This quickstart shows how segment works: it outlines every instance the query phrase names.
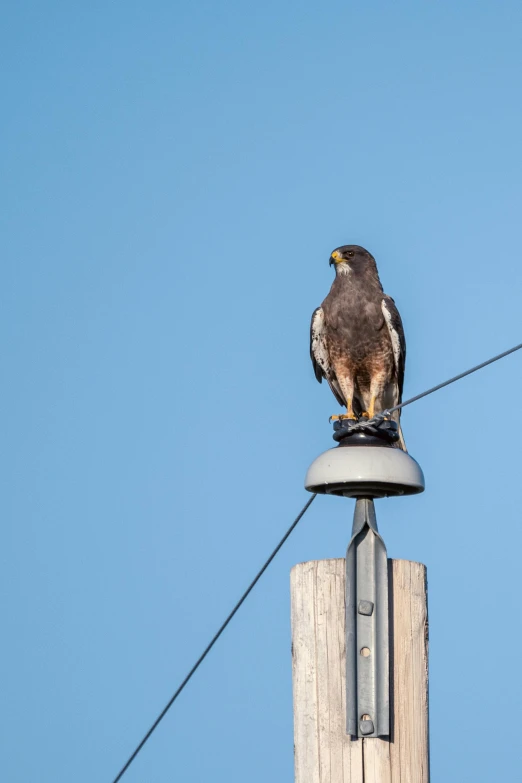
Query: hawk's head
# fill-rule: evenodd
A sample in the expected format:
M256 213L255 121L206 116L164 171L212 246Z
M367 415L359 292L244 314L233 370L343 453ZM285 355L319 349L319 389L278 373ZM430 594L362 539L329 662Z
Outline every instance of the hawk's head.
M361 246L353 245L345 245L338 248L332 252L329 262L330 265L335 264L336 268L336 274L349 274L350 271L364 271L369 268L375 269L375 260L371 254Z

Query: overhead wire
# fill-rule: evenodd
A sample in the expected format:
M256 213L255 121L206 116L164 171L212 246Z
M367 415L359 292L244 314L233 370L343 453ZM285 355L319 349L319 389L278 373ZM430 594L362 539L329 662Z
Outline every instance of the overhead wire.
M118 783L124 774L167 713L190 680L206 657L275 557L308 509L317 495L313 494L293 522L225 620L186 676L176 691L149 729L112 782ZM431 388L401 403L386 410L380 415L384 416L413 403L521 349L521 343Z
M449 385L477 371L522 348L522 343L508 350L489 359L451 378L446 381L435 386L399 404L384 411L384 415L386 415L400 409Z
M170 699L114 779L112 783L117 783L129 767L159 724L165 716L219 638L275 557L291 534L314 500L317 495L313 494L299 513L259 571L202 653Z

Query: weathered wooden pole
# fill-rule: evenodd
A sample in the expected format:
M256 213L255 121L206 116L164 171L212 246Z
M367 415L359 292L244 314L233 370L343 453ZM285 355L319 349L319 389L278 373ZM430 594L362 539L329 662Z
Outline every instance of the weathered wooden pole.
M428 720L428 631L426 567L422 564L401 560L387 560L386 549L378 528L373 499L397 495L415 494L424 490L424 477L418 464L405 452L392 446L396 438L394 422L382 421L369 425L334 424L334 438L341 444L319 456L308 471L304 486L312 492L356 498L353 530L345 559L313 561L294 566L291 576L292 640L294 711L295 783L429 783Z
M354 738L346 732L345 559L332 559L298 564L291 571L292 650L294 705L295 783L429 783L428 720L428 631L426 569L423 564L402 560L388 560L389 596L391 726L389 738Z

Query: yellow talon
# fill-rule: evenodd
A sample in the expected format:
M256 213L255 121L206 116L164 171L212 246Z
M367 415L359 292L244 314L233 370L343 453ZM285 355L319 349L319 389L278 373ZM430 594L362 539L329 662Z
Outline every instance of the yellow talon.
M352 413L353 414L346 414L334 415L330 416L329 421L342 420L352 420L357 421L357 417Z

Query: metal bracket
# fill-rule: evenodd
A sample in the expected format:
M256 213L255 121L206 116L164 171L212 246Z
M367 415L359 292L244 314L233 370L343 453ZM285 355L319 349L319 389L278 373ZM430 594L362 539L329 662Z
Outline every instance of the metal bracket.
M358 498L356 502L351 540L346 553L346 684L347 734L357 737L389 736L390 731L388 587L388 568L386 547L378 531L373 499Z

